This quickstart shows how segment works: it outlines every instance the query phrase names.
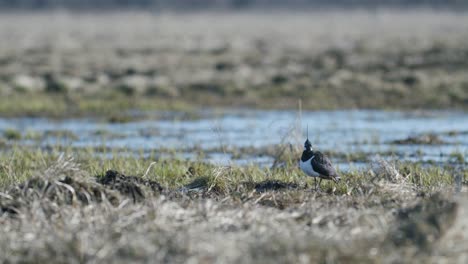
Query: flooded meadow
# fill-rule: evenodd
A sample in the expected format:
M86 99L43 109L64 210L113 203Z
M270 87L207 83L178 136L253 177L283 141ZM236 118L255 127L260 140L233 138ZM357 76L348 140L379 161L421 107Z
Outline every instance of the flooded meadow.
M341 111L306 111L299 113L295 111L237 110L206 110L195 113L189 118L181 112L146 113L146 116L158 116L160 119L148 119L138 120L138 113L127 113L134 117L123 123L114 123L107 120L89 118L56 120L44 118L0 118L0 132L5 150L15 145L46 150L54 147L80 149L96 149L95 154L104 156L119 155L144 155L158 158L171 157L195 161L199 159L199 153L204 153L203 160L217 165L244 164L271 166L275 158L274 147L288 145L292 148L301 150L306 137L306 127L309 126L309 136L314 148L331 155L340 169L345 170L362 167L376 156L403 161L417 161L429 164L463 164L466 160L468 148L468 116L465 112L445 111L430 111L408 112L363 110Z

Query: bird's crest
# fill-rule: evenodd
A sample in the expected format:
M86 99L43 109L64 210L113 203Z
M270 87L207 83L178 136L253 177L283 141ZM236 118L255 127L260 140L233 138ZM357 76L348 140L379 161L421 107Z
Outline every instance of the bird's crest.
M308 125L307 126L307 138L304 144L304 149L307 150L312 150L312 145L310 141L309 140Z

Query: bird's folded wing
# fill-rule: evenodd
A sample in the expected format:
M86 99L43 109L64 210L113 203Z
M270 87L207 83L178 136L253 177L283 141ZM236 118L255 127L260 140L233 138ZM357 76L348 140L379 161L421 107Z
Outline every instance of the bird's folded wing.
M316 153L314 158L311 161L311 163L313 170L324 176L335 176L336 172L330 161L326 156L321 153Z

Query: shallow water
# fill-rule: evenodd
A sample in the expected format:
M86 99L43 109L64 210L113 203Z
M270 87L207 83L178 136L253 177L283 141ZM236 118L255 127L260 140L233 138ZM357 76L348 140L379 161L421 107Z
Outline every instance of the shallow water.
M142 152L147 153L163 148L175 149L181 158L194 159L198 156L190 150L195 147L204 150L209 150L204 159L219 164L228 164L232 162L239 164L257 164L270 165L273 159L267 156L236 159L218 150L231 147L262 147L283 143L290 143L301 147L305 138L306 125L309 125L309 137L316 149L350 154L358 152L373 154L392 153L399 159L442 163L450 161L452 153L463 153L466 162L468 150L468 112L432 111L416 112L360 111L318 111L312 112L280 111L230 110L222 113L208 110L200 113L201 118L194 120L177 120L178 112L163 120L147 120L118 124L107 123L96 119L77 119L55 120L40 118L22 118L0 119L0 134L7 129L15 129L22 133L23 139L18 144L42 147L60 145L78 147L92 147L125 148L129 154ZM436 145L393 144L391 141L428 133L436 134L445 143ZM346 169L365 166L365 162L352 163L336 160L340 169ZM38 139L30 135L41 135Z

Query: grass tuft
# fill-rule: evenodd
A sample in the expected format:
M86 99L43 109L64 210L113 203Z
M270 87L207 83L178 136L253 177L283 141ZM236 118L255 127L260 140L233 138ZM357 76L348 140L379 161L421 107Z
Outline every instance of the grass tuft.
M17 130L13 129L6 129L3 133L4 138L7 140L20 140L22 137L21 132Z

